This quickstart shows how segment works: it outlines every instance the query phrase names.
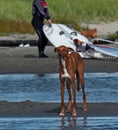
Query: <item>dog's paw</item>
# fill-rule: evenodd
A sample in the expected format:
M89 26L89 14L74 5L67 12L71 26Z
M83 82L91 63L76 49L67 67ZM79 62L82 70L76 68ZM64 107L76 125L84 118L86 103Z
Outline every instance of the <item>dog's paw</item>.
M83 110L86 111L87 111L87 107L83 107Z
M72 116L76 117L78 115L76 114L78 113L74 112L73 111Z
M64 112L60 112L59 116L60 114L60 116L64 116Z
M72 112L72 116L75 116L73 117L77 116L77 113L75 108L73 108Z

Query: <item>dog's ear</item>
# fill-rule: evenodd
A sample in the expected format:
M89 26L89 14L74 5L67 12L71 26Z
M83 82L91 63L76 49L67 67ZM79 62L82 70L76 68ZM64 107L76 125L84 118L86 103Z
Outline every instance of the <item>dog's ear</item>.
M78 39L74 39L74 41L73 39L74 43L78 43Z
M72 48L68 47L68 53L70 51L74 51Z
M82 45L83 43L83 42L77 39L74 39L74 43L77 44L78 44Z

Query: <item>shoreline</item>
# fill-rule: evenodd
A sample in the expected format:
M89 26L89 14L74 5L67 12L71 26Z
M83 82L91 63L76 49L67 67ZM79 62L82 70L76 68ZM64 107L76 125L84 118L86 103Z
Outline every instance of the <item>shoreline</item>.
M60 107L60 103L44 103L28 101L20 102L14 102L0 101L0 117L60 117L59 114L61 108ZM83 103L77 103L77 117L117 117L118 115L118 103L110 103L104 102L106 103L87 103L88 111L86 112L83 111ZM67 116L71 116L71 112L69 113L65 113L65 117ZM66 105L67 107L67 102Z

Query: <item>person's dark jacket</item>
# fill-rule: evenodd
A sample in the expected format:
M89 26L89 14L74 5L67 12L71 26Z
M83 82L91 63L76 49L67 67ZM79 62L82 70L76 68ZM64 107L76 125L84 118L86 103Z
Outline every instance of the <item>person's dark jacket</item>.
M34 0L33 4L32 5L32 15L37 15L41 18L44 18L48 20L50 19L50 14L49 16L48 8L47 7L43 7L41 1L39 0Z

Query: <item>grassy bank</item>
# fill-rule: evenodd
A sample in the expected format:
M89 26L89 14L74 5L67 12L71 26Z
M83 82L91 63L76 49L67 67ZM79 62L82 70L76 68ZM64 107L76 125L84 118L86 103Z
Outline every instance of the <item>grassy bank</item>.
M57 23L72 24L74 27L79 28L79 24L83 22L86 23L91 23L108 22L118 20L118 10L117 8L118 4L118 0L47 0L47 1L49 5L49 10L52 17L53 22ZM32 16L31 12L32 8L32 4L33 0L0 0L0 34L6 34L19 32L17 33L32 33L35 31L34 30L31 25L31 20Z

